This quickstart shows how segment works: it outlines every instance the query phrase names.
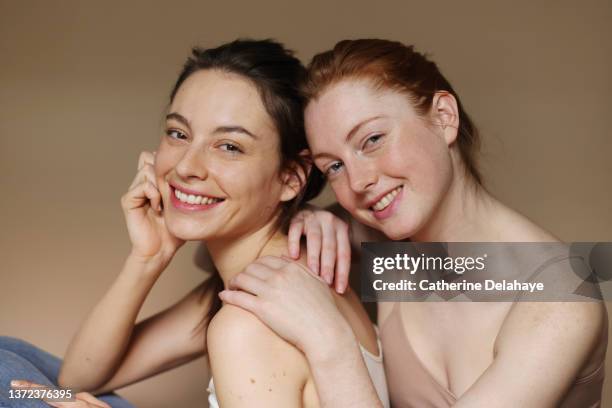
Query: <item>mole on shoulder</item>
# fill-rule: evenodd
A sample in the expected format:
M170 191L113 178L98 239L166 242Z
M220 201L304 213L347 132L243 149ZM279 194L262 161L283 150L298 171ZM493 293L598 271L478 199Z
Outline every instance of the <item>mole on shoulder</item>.
M253 384L256 382L255 379L251 378L250 377L250 382Z

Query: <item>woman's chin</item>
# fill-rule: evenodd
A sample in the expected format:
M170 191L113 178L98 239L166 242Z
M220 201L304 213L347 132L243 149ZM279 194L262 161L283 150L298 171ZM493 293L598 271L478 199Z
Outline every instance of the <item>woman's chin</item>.
M210 231L204 231L200 229L194 229L192 225L184 226L186 225L175 225L172 223L168 223L167 227L170 234L181 240L188 241L204 241L208 240L215 235L215 234Z

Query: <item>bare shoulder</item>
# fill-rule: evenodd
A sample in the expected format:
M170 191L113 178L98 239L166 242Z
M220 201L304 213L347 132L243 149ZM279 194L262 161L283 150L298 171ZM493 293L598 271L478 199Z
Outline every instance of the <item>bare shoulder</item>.
M211 321L208 331L207 340L211 358L218 356L234 359L230 356L236 356L235 360L242 361L246 358L263 365L276 366L281 362L284 367L292 367L292 372L305 377L308 372L308 366L304 355L295 347L281 338L250 312L235 306L227 304L223 306Z
M309 369L305 357L294 347L276 335L255 316L249 312L231 305L224 305L211 321L208 331L207 338L211 368L220 405L226 407L242 407L247 400L252 407L299 406L302 399L302 391L309 377Z
M607 334L607 313L604 303L597 301L584 301L582 302L520 302L513 305L502 326L496 342L496 350L514 350L522 348L523 352L527 351L544 357L549 353L553 359L563 354L569 363L573 361L576 369L582 368L593 354Z

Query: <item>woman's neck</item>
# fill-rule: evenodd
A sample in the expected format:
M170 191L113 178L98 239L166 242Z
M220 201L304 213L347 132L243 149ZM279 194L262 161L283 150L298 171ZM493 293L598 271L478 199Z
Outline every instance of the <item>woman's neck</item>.
M431 216L429 222L410 238L415 241L426 242L488 241L497 241L498 237L494 223L504 211L505 207L487 192L485 188L473 182L467 176L455 174L444 198Z
M213 262L226 288L230 280L239 273L243 271L245 267L261 256L270 255L279 255L283 254L288 255L287 249L286 236L274 226L274 222L270 222L259 229L246 235L241 236L228 239L207 241L206 245L210 253Z
M430 222L412 236L411 240L421 242L557 242L559 238L535 224L528 218L503 204L494 197L482 186L474 182L466 176L461 175L454 178L445 197L430 218Z

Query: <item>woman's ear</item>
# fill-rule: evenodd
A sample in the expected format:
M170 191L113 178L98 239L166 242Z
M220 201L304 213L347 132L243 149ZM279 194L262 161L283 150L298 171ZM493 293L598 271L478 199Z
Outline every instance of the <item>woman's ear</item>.
M300 153L301 160L303 164L301 165L294 161L290 166L282 171L281 176L281 180L283 185L280 199L284 202L289 201L295 198L305 186L309 174L313 164L309 149L303 149Z
M442 131L442 135L447 145L451 145L456 140L459 126L459 113L457 101L453 95L446 91L439 91L434 94L431 111L432 118L435 124L439 126Z

